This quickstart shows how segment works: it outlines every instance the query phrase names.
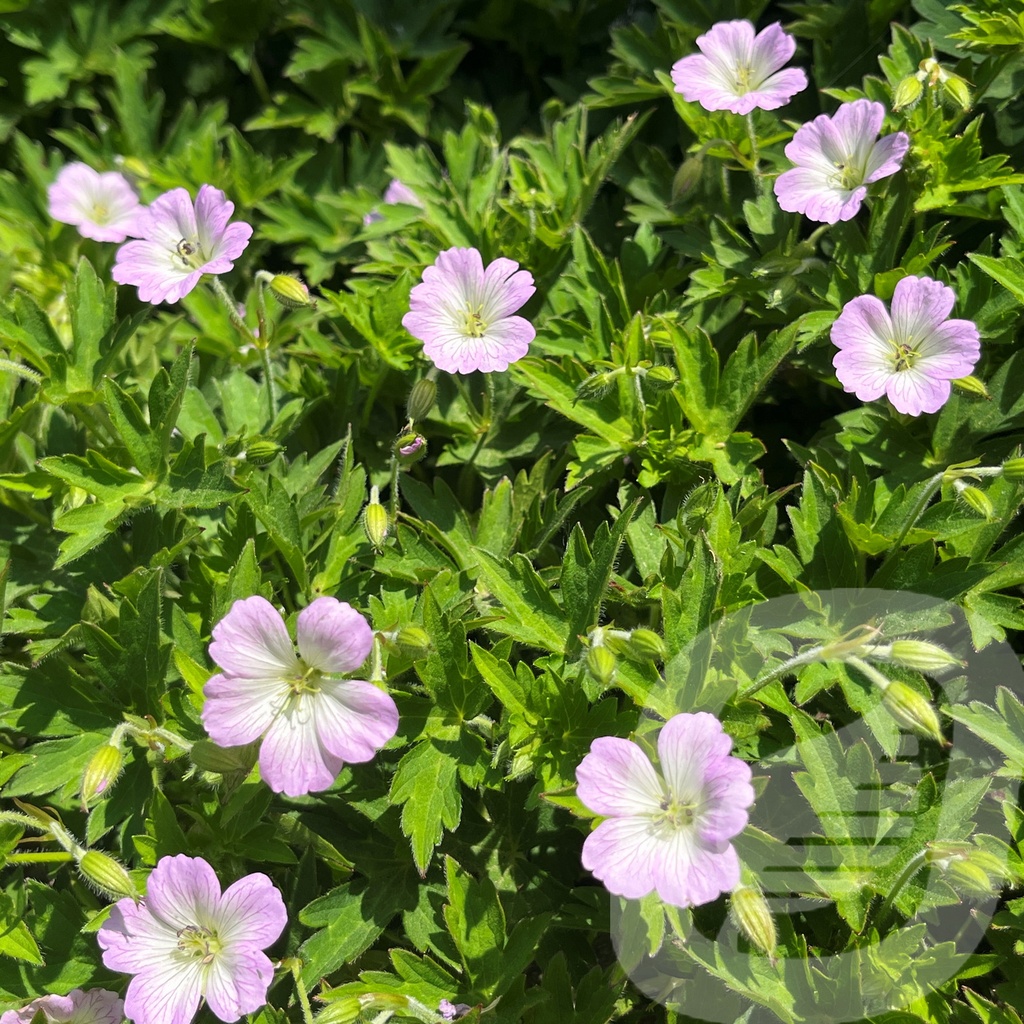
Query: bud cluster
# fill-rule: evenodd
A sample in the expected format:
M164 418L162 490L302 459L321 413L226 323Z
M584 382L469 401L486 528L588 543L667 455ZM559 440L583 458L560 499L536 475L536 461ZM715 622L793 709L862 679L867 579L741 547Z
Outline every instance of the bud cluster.
M902 79L893 90L893 110L912 108L920 101L926 89L939 90L943 96L961 108L965 112L971 108L973 102L969 86L966 80L960 76L943 68L933 56L920 61L918 71Z

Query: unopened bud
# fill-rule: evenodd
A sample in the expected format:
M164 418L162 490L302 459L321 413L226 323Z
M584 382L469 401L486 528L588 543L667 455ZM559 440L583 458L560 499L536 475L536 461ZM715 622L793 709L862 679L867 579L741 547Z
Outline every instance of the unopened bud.
M317 1013L314 1019L314 1024L350 1024L358 1019L361 1011L361 1005L358 998L350 996L331 1000L324 1009Z
M633 657L653 661L663 661L667 655L662 638L652 630L640 628L632 630L628 642L629 652Z
M770 956L774 954L777 944L777 934L774 920L764 895L757 887L741 886L732 892L730 899L730 915L739 929L755 946Z
M373 493L369 504L365 507L362 518L362 523L365 535L376 551L380 552L383 548L384 542L390 531L390 523L387 511L378 501L375 493Z
M889 649L888 656L893 662L904 667L927 673L939 672L954 666L963 667L964 663L942 647L926 641L905 639L907 640L894 640Z
M987 520L994 518L996 509L985 491L974 485L965 484L961 481L956 481L954 486L962 500L974 511Z
M140 895L139 890L123 865L108 855L94 850L88 850L79 859L78 866L84 878L102 892L116 899L127 897L138 899Z
M274 441L266 439L256 439L245 446L245 458L247 462L257 466L267 465L271 462L285 449Z
M1024 481L1024 458L1017 457L1006 460L1002 466L1002 475L1014 482L1020 482Z
M614 384L615 374L608 372L599 372L590 376L577 386L574 403L580 400L599 400L607 395Z
M803 260L794 256L773 256L760 261L751 272L751 276L756 278L771 277L780 277L798 271L801 267ZM812 250L808 255L814 255Z
M432 648L430 637L423 628L416 626L407 626L399 630L394 638L394 643L402 654L414 660L427 656Z
M434 380L425 377L415 383L410 393L407 403L407 415L410 422L414 423L424 420L434 407L437 394L437 386Z
M657 392L669 390L678 383L678 375L675 370L666 365L656 365L647 370L643 377L643 383L653 391Z
M586 657L586 663L587 669L591 676L603 686L610 686L614 677L617 666L617 660L614 654L606 645L590 647Z
M269 288L280 303L288 308L316 308L316 301L310 296L308 287L297 277L285 274L277 274L269 281Z
M235 457L241 452L244 444L244 438L239 435L230 435L220 446L220 451L225 455L229 457Z
M229 774L239 772L248 773L254 765L258 748L256 744L249 744L227 748L219 746L211 741L203 739L194 742L189 753L190 760L199 770L221 774Z
M943 740L940 723L934 708L928 700L911 687L901 681L894 681L884 690L882 698L883 703L889 712L898 723L913 732L939 742Z
M120 747L106 742L93 756L89 762L83 775L80 791L81 800L87 806L116 782L123 768L124 758Z
M399 436L395 443L395 451L404 464L411 464L423 458L427 453L427 442L423 436L412 431Z
M686 198L699 184L703 176L704 160L700 155L692 155L685 160L675 174L672 185L671 200L674 203L681 199Z
M965 112L971 108L972 104L971 92L965 80L954 74L949 74L941 86L946 95Z
M984 898L993 894L993 881L985 870L979 865L970 860L954 860L949 866L947 873L950 880L955 886L964 890L969 894Z
M985 384L977 376L969 375L964 377L953 379L951 384L961 391L988 400L992 399Z
M923 84L920 78L916 74L908 76L901 80L893 91L892 102L893 110L898 111L907 107L913 107L920 99L923 93Z

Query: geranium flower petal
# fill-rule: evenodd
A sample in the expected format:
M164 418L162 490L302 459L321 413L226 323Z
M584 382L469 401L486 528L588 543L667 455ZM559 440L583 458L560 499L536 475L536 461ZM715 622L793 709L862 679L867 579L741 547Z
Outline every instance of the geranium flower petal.
M624 817L611 819L601 823L585 840L582 852L582 865L602 882L611 893L629 898L641 898L654 890L657 865L664 853L665 844L650 819L645 817Z
M326 673L340 673L351 672L359 668L369 655L373 641L373 632L365 618L348 604L329 597L322 597L315 600L298 615L296 626L297 644L301 656L308 666Z
M599 737L592 742L590 751L583 759L577 769L577 795L588 808L598 814L624 816L658 814L666 794L659 778L647 756L635 742L615 737Z

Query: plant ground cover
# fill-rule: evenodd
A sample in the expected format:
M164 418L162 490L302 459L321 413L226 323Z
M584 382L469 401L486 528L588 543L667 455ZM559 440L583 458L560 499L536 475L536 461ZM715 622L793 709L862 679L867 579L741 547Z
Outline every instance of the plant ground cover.
M1024 495L1024 0L713 0L0 0L0 858L1 1024L188 1024L192 1020L286 1024L453 1020L537 1024L669 1021L1020 1024L1024 1006L1024 679L1014 645L1024 622L1024 544L1016 517Z

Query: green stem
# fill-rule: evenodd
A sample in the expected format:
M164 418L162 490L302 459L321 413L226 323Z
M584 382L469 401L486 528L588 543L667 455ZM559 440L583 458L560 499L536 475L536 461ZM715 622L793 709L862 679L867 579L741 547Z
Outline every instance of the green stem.
M271 341L266 308L265 289L267 282L267 272L261 271L256 275L257 295L257 315L259 336L256 340L257 347L261 349L269 349Z
M268 348L257 346L263 369L268 418L268 429L272 427L276 416L276 402L273 379L273 371Z
M920 851L911 859L891 887L878 908L877 913L873 914L869 912L868 919L865 923L865 928L860 930L863 935L866 931L867 925L873 917L875 927L881 934L885 925L893 903L902 888L921 868L925 864L926 851Z
M760 677L740 694L741 698L749 697L776 679L786 676L794 669L819 660L826 649L822 645L797 655L783 663L764 676Z
M892 681L871 665L859 657L852 655L848 655L845 659L847 665L857 669L873 683L879 687L883 692L891 685Z
M398 457L393 444L390 459L389 510L389 519L392 529L396 527L399 505L399 468Z
M745 120L750 149L751 173L753 177L757 196L764 195L764 183L760 173L759 160L759 149L752 111L746 115Z
M258 342L251 330L244 322L238 313L235 302L218 276L211 275L211 284L215 293L221 301L227 311L229 319L233 325L243 333L253 345L258 347Z
M8 854L5 858L5 863L10 864L60 863L72 862L75 858L71 853L60 851L58 852L36 853L20 853Z
M0 370L7 372L36 384L40 384L43 379L42 375L30 369L22 364L14 362L5 358L0 358Z
M313 1015L309 999L306 988L301 976L302 962L296 958L291 961L291 970L294 980L298 997L302 1010L304 1020L304 1024L313 1024Z

